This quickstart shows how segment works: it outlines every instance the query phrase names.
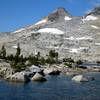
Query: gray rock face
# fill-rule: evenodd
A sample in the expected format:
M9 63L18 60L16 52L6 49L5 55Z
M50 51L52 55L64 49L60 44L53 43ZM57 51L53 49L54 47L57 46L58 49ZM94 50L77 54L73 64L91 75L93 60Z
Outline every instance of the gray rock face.
M2 36L1 34L0 37L0 48L4 43L8 52L7 53L11 54L12 52L15 53L16 51L16 49L15 48L17 43L21 43L20 44L22 50L22 54L25 56L29 56L28 55L33 53L34 54L38 52L38 51L41 52L42 55L46 55L47 54L49 50L54 49L58 52L60 57L70 57L75 59L79 59L95 61L100 59L100 20L99 7L94 9L93 12L84 17L75 17L70 15L62 8L60 8L56 11L52 13L41 21L39 21L38 25L36 24L23 28L17 30L8 34L8 35L6 34ZM61 32L65 34L60 34ZM93 13L97 13L98 14L93 14Z
M69 17L69 13L63 8L59 8L54 12L52 13L48 16L48 20L52 22L55 21L59 20L59 19L64 17L68 15Z
M94 11L92 11L88 14L99 15L100 15L100 6L96 7L92 10Z

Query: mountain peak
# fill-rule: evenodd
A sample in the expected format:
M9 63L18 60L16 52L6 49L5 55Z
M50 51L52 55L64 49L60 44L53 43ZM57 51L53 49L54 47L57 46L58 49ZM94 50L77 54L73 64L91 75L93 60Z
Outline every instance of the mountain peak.
M60 8L57 8L55 12L58 12L59 14L64 13L68 13L69 14L66 10L66 9L62 7L58 7Z
M91 11L86 15L100 15L100 6L95 7L92 11Z
M59 8L55 10L55 11L48 15L48 20L52 21L57 20L60 18L67 16L72 16L64 9L66 8L60 7Z

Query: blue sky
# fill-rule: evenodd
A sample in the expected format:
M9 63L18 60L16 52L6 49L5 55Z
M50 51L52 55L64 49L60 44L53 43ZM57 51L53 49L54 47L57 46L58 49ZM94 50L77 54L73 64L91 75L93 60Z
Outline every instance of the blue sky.
M99 5L100 4L100 0L0 0L0 32L5 32L12 31L18 28L33 24L34 23L50 13L51 12L58 8L59 7L64 7L71 15L76 16L81 16L83 15L88 11L97 5Z

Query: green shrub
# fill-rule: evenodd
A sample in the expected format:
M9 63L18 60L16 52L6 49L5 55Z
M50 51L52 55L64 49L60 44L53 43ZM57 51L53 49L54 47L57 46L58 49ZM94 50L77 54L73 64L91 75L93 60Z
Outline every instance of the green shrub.
M9 55L5 58L9 61L13 61L14 59L14 57L12 53L11 55Z
M65 62L64 65L70 67L68 68L72 68L72 64L70 63Z
M12 68L14 68L16 72L21 72L19 71L25 70L26 66L24 63L21 62L16 64L15 63L11 63Z
M67 62L74 63L74 60L71 58L65 58L64 57L63 62Z
M40 63L41 65L45 65L46 61L43 56L42 58L41 56Z
M77 60L76 63L77 64L79 65L83 63L82 60Z

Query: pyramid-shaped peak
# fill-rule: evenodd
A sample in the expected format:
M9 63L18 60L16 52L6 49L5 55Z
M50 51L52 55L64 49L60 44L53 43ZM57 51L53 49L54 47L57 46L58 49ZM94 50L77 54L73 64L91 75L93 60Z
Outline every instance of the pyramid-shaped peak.
M67 12L65 8L61 7L57 8L59 9L55 9L57 10L53 12L60 14L58 15L66 15L70 16L69 12L68 11Z
M66 12L65 8L61 7L60 7L55 11L62 12Z
M51 21L53 21L66 16L72 16L64 9L66 8L60 7L48 15L48 19Z

